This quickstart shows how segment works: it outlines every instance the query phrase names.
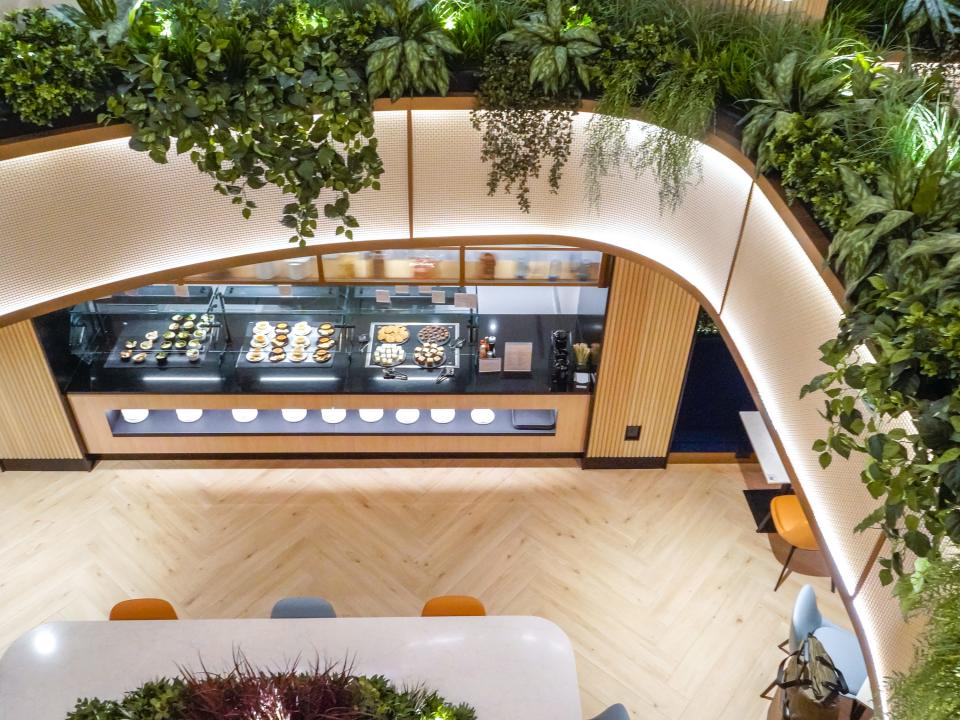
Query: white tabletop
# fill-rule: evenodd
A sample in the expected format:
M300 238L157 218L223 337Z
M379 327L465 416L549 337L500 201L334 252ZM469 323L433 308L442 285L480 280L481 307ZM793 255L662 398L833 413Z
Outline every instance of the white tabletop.
M455 703L467 702L477 710L478 720L581 720L581 711L575 662L569 639L555 624L537 617L490 616L486 617L397 618L351 618L296 620L263 619L94 622L67 622L42 625L16 640L0 661L0 720L63 720L79 697L117 698L148 680L177 674L178 666L198 670L201 660L211 672L228 668L237 648L259 668L287 667L298 658L302 667L317 660L351 661L356 674L382 674L398 684L423 684Z
M756 411L740 411L740 417L768 484L790 484L791 480L785 468L771 436L760 413Z

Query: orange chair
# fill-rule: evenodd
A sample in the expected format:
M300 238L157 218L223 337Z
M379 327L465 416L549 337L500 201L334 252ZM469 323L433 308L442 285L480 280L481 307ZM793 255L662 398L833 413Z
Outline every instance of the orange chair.
M797 496L792 494L775 496L770 503L771 518L779 536L790 545L790 550L784 563L775 587L776 592L789 574L789 564L796 550L819 551L819 546Z
M433 597L426 602L421 612L421 616L425 617L448 616L486 616L486 611L484 605L479 599L471 596L449 595Z
M154 598L129 599L118 603L111 609L109 617L110 621L144 620L177 620L178 617L172 605L166 600Z

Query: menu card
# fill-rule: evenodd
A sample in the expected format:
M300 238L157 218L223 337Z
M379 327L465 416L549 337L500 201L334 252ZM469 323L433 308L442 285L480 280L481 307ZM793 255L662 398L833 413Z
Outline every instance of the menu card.
M395 293L399 295L407 295L410 293L410 289L408 285L397 285L395 288Z
M433 290L432 293L432 304L446 304L446 292L443 290Z
M533 342L504 342L504 372L530 373L532 368Z
M474 293L458 293L460 292L454 294L454 306L460 308L478 309L478 296Z
M383 304L390 304L391 302L390 295L388 290L379 289L375 291L375 302Z

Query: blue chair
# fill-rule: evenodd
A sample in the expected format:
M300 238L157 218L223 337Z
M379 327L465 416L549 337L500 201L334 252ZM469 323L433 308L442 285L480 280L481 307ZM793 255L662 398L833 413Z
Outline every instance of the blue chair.
M846 697L854 698L856 694L867 678L866 663L857 638L853 633L824 618L819 610L815 592L812 586L806 584L798 595L795 603L788 642L790 652L798 650L809 634L816 636L835 665L843 675L850 691Z
M629 715L625 707L621 704L614 704L593 718L591 720L630 720Z
M320 618L337 618L336 613L331 603L320 597L303 596L284 598L276 602L271 611L270 618L275 619Z

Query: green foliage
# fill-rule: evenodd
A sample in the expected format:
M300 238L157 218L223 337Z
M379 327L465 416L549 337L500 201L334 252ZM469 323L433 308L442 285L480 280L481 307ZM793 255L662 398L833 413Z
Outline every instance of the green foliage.
M180 720L184 710L185 690L183 682L177 679L169 679L165 678L145 683L138 688L125 694L121 701L103 700L95 698L78 700L73 711L67 715L67 720Z
M317 228L318 211L316 202L326 190L337 196L324 206L325 217L341 221L337 231L350 238L358 222L349 212L351 194L368 187L378 188L382 167L373 133L373 115L360 76L342 61L323 26L321 14L294 0L279 3L262 12L237 4L223 9L216 0L205 3L174 0L159 14L142 16L135 22L151 30L131 39L130 58L120 67L126 83L125 91L109 98L106 119L124 119L135 127L130 147L147 152L156 162L165 163L171 145L216 181L215 189L240 207L245 218L257 206L249 193L272 183L295 199L284 207L282 224L295 232L290 241L304 244ZM158 19L169 31L158 31Z
M58 5L55 12L68 22L86 31L92 41L105 43L109 48L113 48L127 36L131 23L136 16L136 11L140 3L136 0L120 0L119 4L114 0L78 0L77 7L70 5Z
M548 157L551 163L548 175L549 186L554 193L558 190L563 168L569 156L572 137L572 119L579 100L576 96L548 97L527 82L530 72L530 61L525 54L502 49L488 59L479 93L479 109L471 112L471 123L482 133L483 145L481 160L492 163L488 179L488 193L492 195L502 188L507 193L514 192L519 206L526 213L530 208L529 193L531 179L539 177L542 164Z
M906 0L903 5L901 19L908 32L916 32L927 29L938 45L953 41L960 32L960 9L948 0Z
M849 204L842 180L841 167L848 167L866 183L869 188L875 188L879 167L875 160L860 157L841 134L831 127L822 127L823 116L808 117L798 113L790 114L774 127L763 144L765 164L780 172L780 180L790 202L798 199L806 203L818 221L830 231L837 231L846 218Z
M921 567L914 579L918 589L914 611L923 613L926 624L919 643L913 665L908 673L895 675L890 684L891 696L891 716L897 720L953 720L960 716L960 560L955 559L917 564Z
M680 63L661 75L652 93L641 106L642 116L655 125L638 143L631 164L636 172L652 171L657 180L661 208L676 209L682 203L685 191L703 177L698 142L705 135L713 120L719 88L719 78L716 68L708 63L697 62L687 55Z
M459 50L441 28L431 8L425 4L426 0L389 0L387 4L377 6L383 26L389 34L376 40L366 48L369 55L366 66L367 79L371 97L377 97L387 91L394 102L404 94L435 92L445 96L449 85L449 72L444 54L459 54Z
M592 27L589 16L579 17L573 14L572 9L566 11L561 0L546 0L546 11L532 13L525 18L514 22L514 28L500 36L498 40L528 55L531 60L529 71L529 86L539 85L546 94L554 96L566 91L575 81L573 77L574 71L584 87L589 88L591 76L590 67L584 60L600 50L600 38Z
M354 676L345 669L319 668L304 672L278 670L267 672L258 670L239 657L236 666L225 674L186 675L184 679L162 679L147 683L128 693L119 701L85 698L78 701L65 720L194 720L198 718L246 718L291 717L290 708L296 708L298 719L355 720L360 717L376 720L476 720L475 711L467 704L452 704L436 693L423 688L399 689L382 676Z
M399 691L383 676L373 676L358 678L358 708L369 717L378 720L476 720L475 711L467 704L451 705L435 692L430 692L422 688Z
M0 23L0 97L22 121L39 125L49 125L58 118L69 115L77 109L89 110L98 106L102 100L106 77L106 69L100 49L81 31L58 19L41 8L8 13Z
M486 57L493 50L499 36L511 28L516 20L530 11L528 4L522 0L437 0L434 10L442 25L462 52L461 60L466 67L474 69L482 67Z

